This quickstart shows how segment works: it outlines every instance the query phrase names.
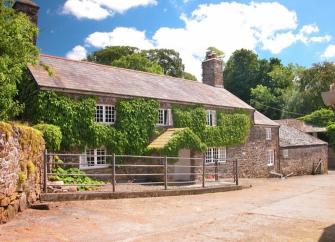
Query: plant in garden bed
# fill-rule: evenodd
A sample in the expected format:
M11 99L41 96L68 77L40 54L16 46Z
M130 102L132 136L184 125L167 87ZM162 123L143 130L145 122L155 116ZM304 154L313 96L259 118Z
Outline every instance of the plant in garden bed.
M101 185L105 184L104 182L93 179L89 177L81 170L77 168L72 168L64 169L60 167L53 169L54 176L50 176L49 179L51 181L63 181L64 183L65 184L82 185L84 186L79 186L76 188L80 191L89 190L94 190L98 188L99 187L95 185ZM89 186L89 185L93 185L94 186Z

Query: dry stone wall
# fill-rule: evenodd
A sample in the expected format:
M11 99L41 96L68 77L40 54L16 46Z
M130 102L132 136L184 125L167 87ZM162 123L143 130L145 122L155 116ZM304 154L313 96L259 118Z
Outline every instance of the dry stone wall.
M44 146L44 141L40 132L32 128L19 124L9 124L0 122L0 224L5 223L14 217L18 212L22 212L29 205L37 201L41 192L41 181Z

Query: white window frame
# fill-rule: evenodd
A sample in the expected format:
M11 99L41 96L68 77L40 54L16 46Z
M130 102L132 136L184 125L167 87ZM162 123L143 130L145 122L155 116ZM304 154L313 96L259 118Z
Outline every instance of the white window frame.
M267 165L270 166L274 166L275 159L274 152L275 154L274 150L267 150Z
M116 119L116 110L114 105L97 104L96 107L95 116L95 120L97 123L108 124L106 125L114 124ZM102 121L99 121L97 116L98 108L102 108ZM109 112L110 110L110 114Z
M270 128L266 128L266 140L271 140L272 138L272 129Z
M159 117L158 121L157 126L171 126L172 124L172 114L171 109L160 108L158 112L159 112Z
M287 159L289 156L289 150L288 149L284 149L282 150L283 154L283 158Z
M94 149L86 148L84 153L80 158L80 168L83 169L90 169L97 168L108 167L107 160L107 152L106 148L102 147L100 148Z
M216 121L216 110L207 110L206 115L206 122L207 126L216 126L217 122Z
M205 163L208 164L212 164L216 162L216 161L219 163L225 163L227 159L227 154L226 147L209 147L205 155Z

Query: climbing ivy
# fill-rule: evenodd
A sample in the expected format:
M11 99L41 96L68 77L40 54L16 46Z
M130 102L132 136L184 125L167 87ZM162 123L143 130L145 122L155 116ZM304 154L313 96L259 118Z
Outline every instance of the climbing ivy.
M173 115L174 127L189 127L208 147L229 146L243 144L248 136L251 124L250 115L246 111L242 110L222 110L217 111L217 126L210 126L212 127L206 125L206 110L202 106L184 108L179 106L174 106L172 111Z
M64 94L48 91L33 92L34 87L30 87L33 94L29 98L29 106L26 106L26 110L25 115L34 123L44 123L56 125L60 128L63 136L61 144L61 149L65 150L82 149L86 146L93 148L104 146L111 152L129 154L135 154L140 155L149 152L147 146L157 133L156 126L158 119L159 102L151 99L122 99L117 102L116 107L117 118L115 125L105 125L97 124L94 119L96 99L91 97L72 98ZM250 128L250 115L246 111L240 110L225 111L225 110L217 111L217 126L213 127L206 126L206 110L201 106L193 106L187 107L175 106L172 108L174 127L186 128L175 134L165 147L160 150L163 154L177 155L179 150L183 148L187 148L203 152L209 147L226 146L241 144L245 142Z
M121 100L117 103L116 108L117 117L115 125L115 128L120 131L124 134L128 142L125 144L124 151L127 154L143 154L147 152L147 146L150 140L150 138L154 136L155 132L155 128L158 121L158 116L159 102L154 100L138 99L133 99L129 100Z
M173 156L177 156L180 149L188 149L197 151L204 152L208 149L207 148L206 144L202 142L198 135L196 135L190 128L186 128L176 132L164 147L162 150L160 150L162 154Z

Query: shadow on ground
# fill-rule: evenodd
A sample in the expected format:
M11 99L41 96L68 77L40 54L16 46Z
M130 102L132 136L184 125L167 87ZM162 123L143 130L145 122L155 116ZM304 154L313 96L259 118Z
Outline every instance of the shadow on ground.
M319 240L319 242L334 242L335 240L335 224L334 224L330 226L325 228L324 231Z

